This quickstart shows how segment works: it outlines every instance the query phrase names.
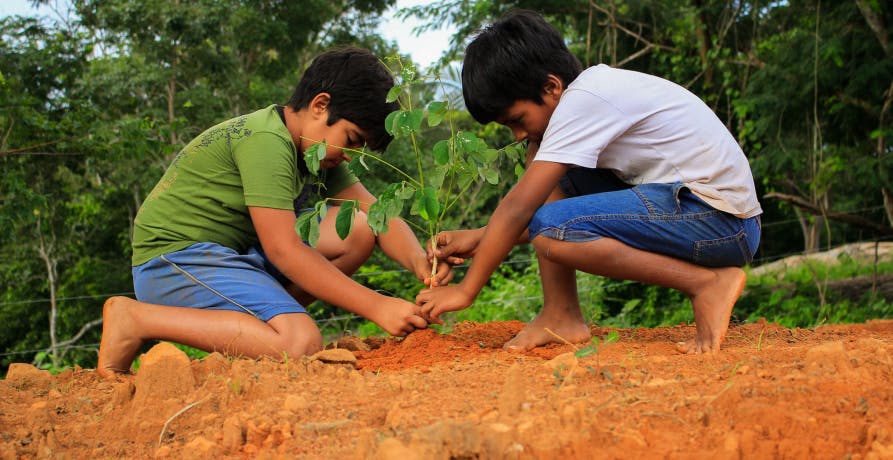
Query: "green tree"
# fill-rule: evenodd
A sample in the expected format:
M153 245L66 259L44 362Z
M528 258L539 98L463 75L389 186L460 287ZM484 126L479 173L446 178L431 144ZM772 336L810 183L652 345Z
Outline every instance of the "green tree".
M764 204L771 206L773 197L795 205L792 210L797 216L803 235L803 248L809 253L824 245L882 234L892 235L890 223L884 221L883 206L885 190L889 190L893 159L883 142L892 127L889 117L893 76L893 62L854 2L789 2L773 9L766 21L775 27L766 27L755 56L762 64L752 74L746 92L735 105L745 122L740 137L748 150L755 153L752 157L753 169L770 193ZM832 218L849 225L833 225ZM869 210L859 217L858 210Z
M130 276L130 227L136 210L184 140L211 124L241 111L287 100L307 62L321 49L336 44L352 43L387 51L391 48L371 33L380 12L393 1L297 2L247 1L119 1L99 2L73 0L70 21L13 17L0 19L0 161L4 170L0 183L0 277L0 349L12 353L45 349L45 366L76 362L89 366L95 359L95 350L71 348L98 342L102 298L109 294L132 291ZM33 355L4 353L0 358L0 367Z

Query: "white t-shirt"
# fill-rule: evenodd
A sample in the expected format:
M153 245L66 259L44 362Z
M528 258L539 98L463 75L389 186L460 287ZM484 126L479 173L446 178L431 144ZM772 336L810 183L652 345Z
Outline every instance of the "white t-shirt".
M622 181L631 184L680 182L714 208L746 219L761 214L750 166L738 143L711 109L698 97L679 85L653 75L613 68L603 64L585 69L565 90L551 118L534 160L613 170Z

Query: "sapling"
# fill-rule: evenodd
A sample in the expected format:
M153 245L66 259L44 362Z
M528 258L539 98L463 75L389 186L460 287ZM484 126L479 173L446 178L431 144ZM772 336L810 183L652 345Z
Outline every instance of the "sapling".
M591 340L591 344L574 352L575 357L580 358L586 357L594 354L596 357L596 373L600 372L600 366L599 355L604 346L606 346L611 343L617 342L619 339L619 333L616 331L612 331L602 337L593 337Z
M388 60L399 68L397 83L388 93L387 102L398 101L400 109L391 113L386 119L386 128L396 141L410 142L416 165L407 171L382 157L365 149L343 148L353 158L347 167L359 177L369 170L370 159L385 167L398 179L386 186L369 208L366 221L375 235L387 232L389 220L402 215L406 201L411 201L410 214L419 218L421 222L403 219L425 237L436 250L436 238L444 218L459 203L462 196L472 185L481 180L493 185L499 183L499 170L495 167L502 156L516 163L516 174L520 174L524 154L523 147L515 143L501 149L492 148L473 132L459 129L454 122L456 111L448 101L433 101L426 103L415 103L416 89L432 84L432 80L420 75L413 63L405 63L397 56ZM338 200L327 198L299 216L296 223L296 229L300 236L312 246L316 245L319 235L319 222L324 218L329 205L340 205L336 219L336 232L342 240L350 234L360 203L355 200ZM445 121L449 124L449 137L436 142L430 152L423 152L420 143L423 127L434 128ZM326 156L326 140L310 139L317 142L303 153L309 172L318 175L320 162ZM431 277L432 281L438 264L436 258L432 264ZM435 74L433 82L442 86L442 80Z

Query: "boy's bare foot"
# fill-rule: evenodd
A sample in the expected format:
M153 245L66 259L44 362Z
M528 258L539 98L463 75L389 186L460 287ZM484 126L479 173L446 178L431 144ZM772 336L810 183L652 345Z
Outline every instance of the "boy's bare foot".
M718 352L727 332L732 310L746 283L746 273L738 267L721 267L712 270L716 276L713 281L698 292L691 296L696 324L696 338L677 345L679 352L693 354Z
M563 339L571 343L579 343L586 342L591 339L591 333L589 327L580 315L570 315L563 313L550 313L549 309L546 308L523 329L503 346L504 350L512 352L525 352L537 347L550 343L564 343Z
M129 373L131 365L142 344L142 340L138 336L132 313L132 308L138 308L137 301L126 297L116 296L108 299L105 303L103 309L103 328L97 367L97 373L104 378L115 378L120 374Z

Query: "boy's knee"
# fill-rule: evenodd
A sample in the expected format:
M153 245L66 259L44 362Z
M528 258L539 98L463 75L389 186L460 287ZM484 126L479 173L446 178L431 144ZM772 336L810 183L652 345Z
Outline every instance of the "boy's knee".
M313 331L308 331L304 334L289 341L286 351L290 357L309 356L314 354L322 350L322 338L320 330L316 329Z
M554 207L552 203L547 203L537 210L532 217L528 225L528 231L530 235L536 235L540 236L541 232L549 228L553 228L560 222L557 217L553 212Z
M330 260L340 259L348 257L348 260L354 261L363 262L370 257L374 249L376 241L375 236L372 232L367 223L366 213L361 212L357 212L354 217L354 221L351 232L345 239L341 239L336 233L334 227L331 227L331 233L321 237L317 248L324 256Z
M315 322L309 314L299 313L280 315L271 319L269 323L278 333L280 339L279 346L283 354L290 358L294 358L305 355L310 355L314 354L322 349L322 336L320 331Z
M536 235L531 241L531 243L538 255L539 255L548 259L550 258L550 253L549 249L553 240L543 235Z
M356 213L351 235L347 238L351 240L352 252L358 250L368 254L367 257L371 254L375 246L376 238L367 222L367 214L361 211Z

